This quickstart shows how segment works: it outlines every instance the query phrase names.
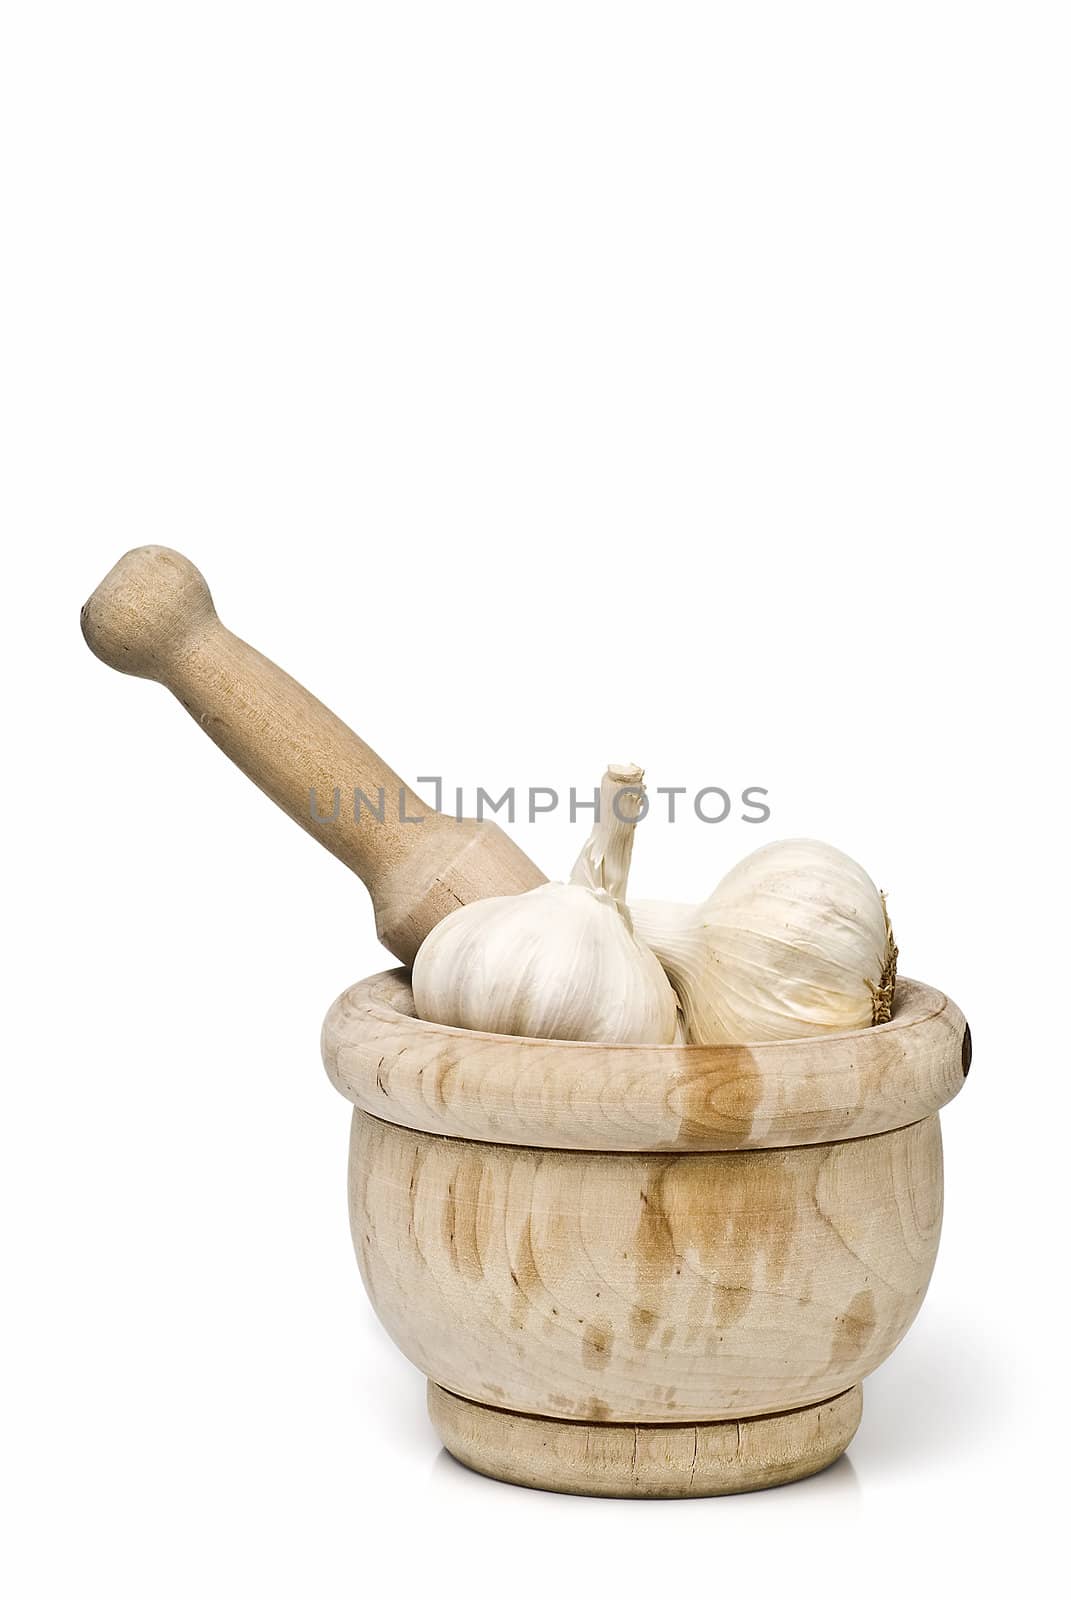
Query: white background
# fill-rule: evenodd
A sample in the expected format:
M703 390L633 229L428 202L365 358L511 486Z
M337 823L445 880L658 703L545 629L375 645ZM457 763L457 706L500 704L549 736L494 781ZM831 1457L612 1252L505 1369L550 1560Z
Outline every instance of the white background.
M784 5L15 3L0 40L7 819L3 1192L4 1562L12 1597L312 1596L690 1591L899 1596L1025 1583L1061 1540L1067 1322L1063 1291L1067 1095L1066 582L1069 329L1068 12L1043 4ZM608 758L643 761L651 783L768 787L772 823L650 825L638 838L633 891L697 898L760 839L817 833L859 857L890 895L905 971L949 990L973 1023L976 1069L946 1116L947 1227L929 1298L905 1345L867 1385L864 1421L848 1458L813 1482L735 1500L650 1504L556 1498L482 1481L444 1457L423 1412L423 1383L376 1326L352 1260L344 1203L347 1114L317 1060L320 1017L340 988L385 964L360 884L257 795L158 686L110 674L84 650L77 607L123 550L146 541L177 545L203 567L224 619L321 695L402 771L467 785L592 784ZM555 817L513 832L552 874L566 870L585 830Z

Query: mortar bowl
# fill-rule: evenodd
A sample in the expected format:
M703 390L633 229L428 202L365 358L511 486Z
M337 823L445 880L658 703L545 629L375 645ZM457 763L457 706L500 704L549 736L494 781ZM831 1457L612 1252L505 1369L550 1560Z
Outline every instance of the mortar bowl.
M933 988L901 979L891 1022L858 1032L744 1047L610 1046L499 1036L437 1026L416 1020L406 972L398 969L362 981L341 994L324 1020L323 1057L331 1081L354 1104L349 1182L351 1228L361 1273L377 1315L404 1354L428 1377L430 1413L448 1451L477 1471L517 1484L584 1494L671 1498L751 1490L805 1477L838 1459L860 1423L861 1381L893 1351L918 1313L935 1262L944 1191L938 1112L961 1088L970 1064L970 1034L959 1008Z

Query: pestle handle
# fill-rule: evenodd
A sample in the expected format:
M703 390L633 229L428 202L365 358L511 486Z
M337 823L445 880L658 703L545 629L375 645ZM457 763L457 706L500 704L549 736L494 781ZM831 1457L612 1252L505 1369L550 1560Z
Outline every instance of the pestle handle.
M165 547L147 546L129 552L111 569L81 611L82 632L92 652L116 670L158 681L171 690L214 742L284 811L362 878L372 897L379 939L407 965L430 929L457 905L489 896L521 892L545 882L543 874L494 822L453 819L431 810L346 724L275 664L230 632L219 620L203 576L187 558ZM355 817L355 790L368 798ZM312 795L321 819L313 816Z

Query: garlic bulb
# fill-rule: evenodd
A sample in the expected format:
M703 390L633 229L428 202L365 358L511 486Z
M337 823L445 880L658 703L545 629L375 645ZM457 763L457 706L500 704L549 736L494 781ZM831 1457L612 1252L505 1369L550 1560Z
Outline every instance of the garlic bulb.
M701 907L641 901L632 907L635 931L657 954L678 994L690 1044L742 1044L858 1029L890 1019L894 991L897 952L882 895L857 862L830 846L811 840L788 840L761 847L733 868Z
M613 1043L671 1043L676 1035L677 999L655 955L635 937L625 897L634 836L643 796L642 769L611 766L602 782L597 822L574 868L571 883L550 883L521 894L474 901L449 914L423 941L413 967L413 992L417 1015L424 1020L461 1028L545 1038Z

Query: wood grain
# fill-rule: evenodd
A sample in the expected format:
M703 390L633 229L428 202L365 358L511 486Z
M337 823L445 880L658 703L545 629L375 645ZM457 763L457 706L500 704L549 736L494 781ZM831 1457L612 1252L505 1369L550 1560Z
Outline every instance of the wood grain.
M521 892L545 881L544 875L497 825L490 821L456 820L431 811L353 731L281 669L222 626L201 573L183 555L163 547L149 546L127 553L107 575L82 610L82 631L93 653L119 671L159 681L171 690L204 731L275 803L362 879L372 897L379 939L399 959L409 965L426 933L457 905L493 895ZM357 790L369 800L354 805Z
M856 1387L819 1405L763 1418L680 1427L559 1422L477 1405L429 1383L428 1411L448 1451L477 1472L527 1487L585 1495L654 1498L688 1498L754 1490L794 1481L820 1471L839 1457L854 1436L862 1410L862 1390Z
M482 1404L554 1418L627 1423L689 1423L758 1415L817 1403L854 1386L892 1351L919 1310L937 1251L942 1207L941 1141L937 1117L869 1138L785 1149L678 1155L537 1150L443 1138L384 1123L357 1108L353 1118L350 1173L351 1225L361 1273L378 1316L404 1354L441 1387Z
M352 986L334 1002L323 1025L322 1050L329 1077L342 1094L373 1115L421 1131L482 1141L561 1149L714 1151L812 1144L884 1132L927 1117L959 1093L969 1061L969 1036L963 1014L948 998L923 984L901 979L893 1021L854 1033L744 1047L593 1045L508 1037L441 1027L415 1019L406 974L389 971Z

